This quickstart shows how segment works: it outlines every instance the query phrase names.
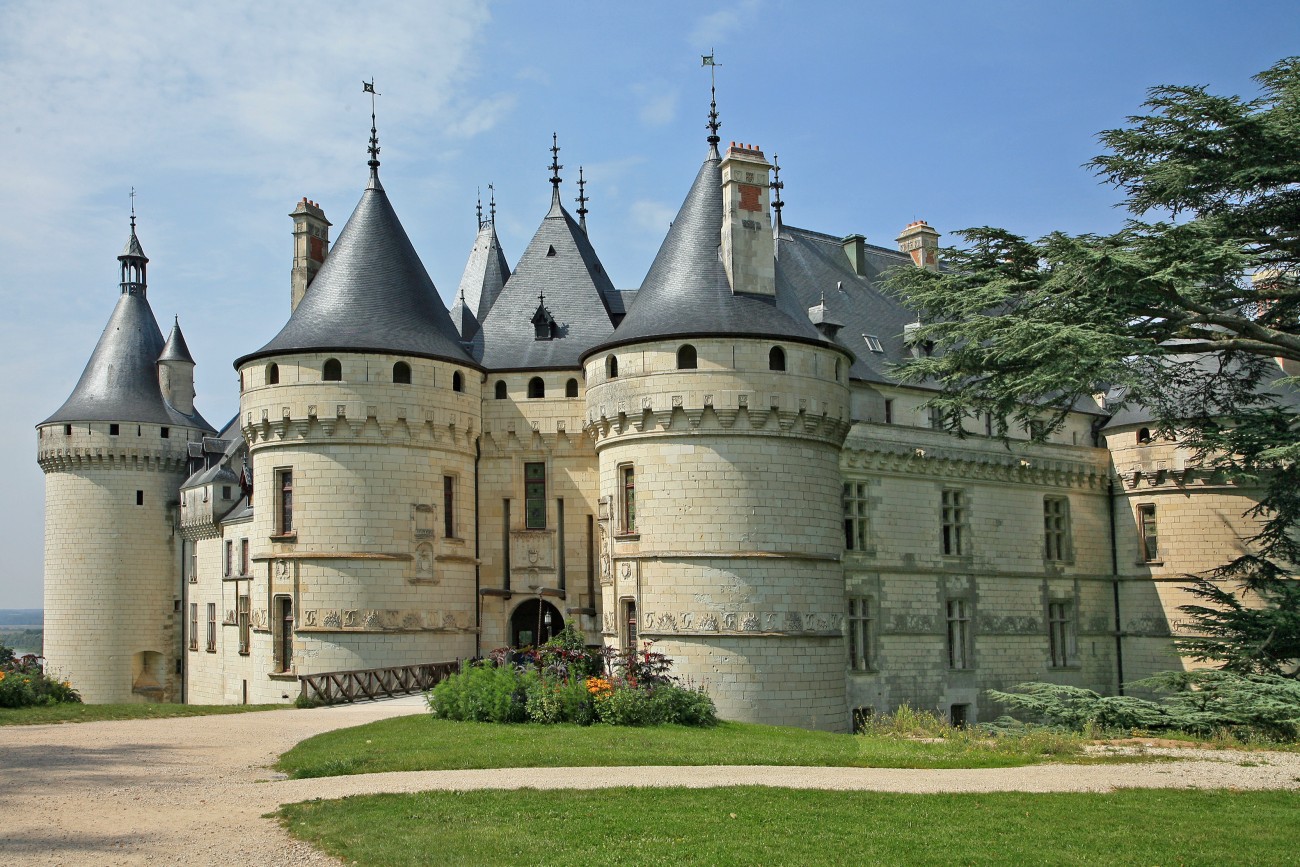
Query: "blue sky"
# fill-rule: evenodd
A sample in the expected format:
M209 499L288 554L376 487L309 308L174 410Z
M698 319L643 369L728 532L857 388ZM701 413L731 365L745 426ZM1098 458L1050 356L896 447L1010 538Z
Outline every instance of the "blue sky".
M1250 76L1300 48L1300 16L1293 2L831 2L609 3L476 2L324 4L318 8L264 2L195 4L148 0L121 3L8 0L0 4L0 87L7 108L0 123L0 291L7 314L0 323L0 454L7 491L1 528L0 608L41 606L43 479L35 460L35 424L56 409L73 387L117 299L117 256L127 235L128 191L136 187L139 236L151 260L149 298L163 328L178 313L196 361L199 409L218 427L238 409L233 360L274 336L288 315L291 209L300 197L312 198L340 228L365 186L369 109L360 81L376 78L384 184L431 276L449 303L473 240L476 187L497 188L499 233L512 266L547 210L551 132L559 134L565 203L573 210L579 164L589 180L591 239L618 288L638 286L705 152L708 77L699 55L716 52L723 141L751 142L780 155L787 223L887 244L913 219L924 218L942 232L987 223L1036 237L1051 230L1108 231L1120 225L1115 196L1079 166L1097 153L1096 134L1137 111L1150 85L1196 83L1224 93L1254 93Z

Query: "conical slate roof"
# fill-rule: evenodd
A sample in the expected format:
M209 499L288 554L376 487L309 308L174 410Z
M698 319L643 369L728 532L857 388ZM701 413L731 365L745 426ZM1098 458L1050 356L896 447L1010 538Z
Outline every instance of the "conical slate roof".
M492 220L488 220L481 225L459 285L457 304L463 302L478 322L482 323L511 274ZM453 321L459 325L459 321L453 314ZM470 338L462 332L463 339Z
M187 416L169 406L164 399L158 379L157 362L164 346L163 338L146 298L140 294L122 293L118 302L73 392L60 408L40 424L98 421L132 422L165 425L189 425L211 430L210 426L197 411Z
M370 182L309 288L283 328L267 345L236 360L235 367L257 358L288 353L313 352L374 352L437 358L460 363L473 363L459 344L460 338L448 313L399 220L376 174L372 174Z
M194 364L194 361L176 318L158 361L183 362Z
M488 313L473 346L474 354L484 366L494 370L575 368L584 352L611 337L614 331L608 298L616 293L585 232L561 205L557 186L550 210ZM555 323L553 339L537 340L533 320L543 303Z
M594 349L668 337L721 336L773 338L821 344L826 342L804 316L795 319L780 310L772 299L733 293L719 253L723 215L721 157L713 146L701 168L625 318L610 339Z

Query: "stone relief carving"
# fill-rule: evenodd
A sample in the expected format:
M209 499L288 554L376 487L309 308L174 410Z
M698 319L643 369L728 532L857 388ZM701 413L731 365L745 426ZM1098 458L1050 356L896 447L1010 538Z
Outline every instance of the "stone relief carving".
M614 615L610 612L604 612L603 617L603 633L611 634L616 631L615 620Z
M285 560L277 560L275 563L275 574L277 578L283 580L289 578L289 562Z
M327 610L323 619L323 626L333 628L340 628L342 624L340 613L338 610Z
M432 578L434 570L434 558L432 546L428 544L421 544L416 548L415 563L415 569L417 577L424 578Z
M755 632L760 630L760 624L758 615L751 613L746 615L742 622L741 627L742 631L749 632Z
M701 629L712 631L717 631L719 627L718 619L716 615L711 613L706 613L701 617L700 624Z
M304 612L305 618L305 625L314 627L318 625L318 611L315 609L309 609Z
M824 634L841 631L843 623L843 615L823 613L779 612L723 612L720 617L716 612L658 612L642 612L639 618L640 631L646 633L674 632L699 634L704 633L779 633L796 634L809 633ZM612 614L605 613L606 632L612 632L616 622Z
M358 611L354 609L343 611L343 627L348 628L354 628L359 625L358 616Z
M268 618L266 609L256 609L252 612L254 628L263 629L267 628L267 624Z

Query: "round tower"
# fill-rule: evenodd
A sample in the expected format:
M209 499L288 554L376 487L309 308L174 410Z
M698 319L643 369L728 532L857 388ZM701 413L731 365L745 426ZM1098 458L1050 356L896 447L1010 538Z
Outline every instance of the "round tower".
M136 235L133 215L129 241L120 257L120 298L72 394L58 411L38 425L38 462L46 476L44 587L45 654L50 672L69 680L89 703L179 700L180 692L176 667L180 652L179 595L179 543L175 530L178 489L187 474L187 443L212 433L212 427L194 410L192 385L186 401L173 401L160 383L160 359L170 347L192 380L192 366L178 324L166 345L147 300L146 259Z
M587 430L597 444L602 502L605 641L631 648L646 638L675 661L675 672L707 687L723 718L835 730L846 729L842 513L839 451L849 427L848 353L824 339L809 322L782 311L774 275L772 232L767 210L768 166L760 149L734 145L722 159L713 135L708 155L631 308L609 341L586 354Z
M266 670L290 675L420 664L471 656L475 650L475 464L482 382L482 370L463 350L453 324L378 179L377 145L372 141L371 176L362 198L281 332L264 347L235 361L241 383L240 420L253 468L252 570L257 577L252 604L253 654L270 649Z

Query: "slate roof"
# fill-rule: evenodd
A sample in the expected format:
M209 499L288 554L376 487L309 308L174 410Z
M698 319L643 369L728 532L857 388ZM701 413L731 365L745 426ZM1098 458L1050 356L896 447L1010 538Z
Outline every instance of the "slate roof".
M483 321L511 274L506 259L495 230L494 222L489 220L480 226L458 289L457 299L452 311L452 320L459 328L464 320L463 315L457 316L457 308L464 306L479 324ZM474 335L461 331L462 339L469 340Z
M1285 373L1278 367L1265 373L1258 387L1259 392L1268 394L1278 405L1293 412L1300 412L1300 390L1282 382L1286 377ZM1102 429L1107 430L1132 425L1151 424L1158 421L1157 414L1147 405L1134 401L1122 406L1108 419ZM1168 362L1178 364L1190 364L1207 377L1215 375L1221 368L1221 361L1214 354L1200 353L1196 354L1177 354L1168 356ZM1107 393L1105 400L1108 407L1123 403L1126 392L1125 387L1116 387Z
M127 422L198 427L210 431L211 427L196 410L190 415L183 414L168 404L164 398L158 378L157 363L164 348L163 337L144 293L122 292L112 313L72 393L58 410L39 424L103 421ZM126 249L143 258L143 253L133 230Z
M307 291L281 331L265 346L236 360L236 368L253 359L280 354L306 352L374 352L442 359L458 363L474 364L460 345L460 336L398 218L375 172L358 204Z
M178 322L176 317L171 331L167 339L158 361L186 362L194 365L194 360L189 350Z
M774 338L821 344L827 342L808 320L805 309L794 316L788 308L766 298L733 293L719 253L723 213L720 156L712 146L631 306L612 337L591 350L668 337L721 336Z
M593 346L610 338L614 331L610 310L610 299L619 297L584 231L561 204L557 186L550 209L485 318L473 344L473 355L488 369L501 370L578 368L582 354ZM556 324L556 337L548 340L536 340L533 322L544 294L546 307Z

